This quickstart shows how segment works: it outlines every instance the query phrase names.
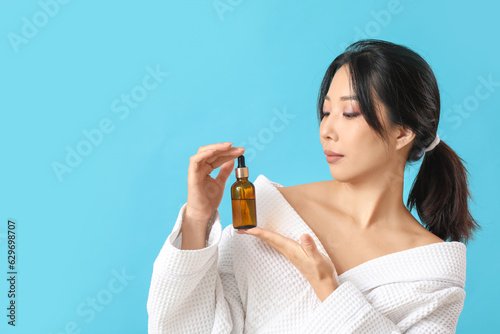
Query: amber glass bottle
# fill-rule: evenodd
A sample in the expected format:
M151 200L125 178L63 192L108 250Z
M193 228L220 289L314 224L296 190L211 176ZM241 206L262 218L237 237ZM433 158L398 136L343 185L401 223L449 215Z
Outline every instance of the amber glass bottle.
M248 169L245 165L245 160L243 155L238 157L238 165L235 170L235 174L237 179L235 183L231 186L232 212L233 220L233 227L237 229L245 229L255 227L257 226L256 204L255 199L255 187L248 179L249 174Z

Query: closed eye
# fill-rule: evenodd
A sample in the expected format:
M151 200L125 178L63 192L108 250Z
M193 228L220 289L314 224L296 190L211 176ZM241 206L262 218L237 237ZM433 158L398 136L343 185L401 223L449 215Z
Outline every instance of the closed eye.
M362 113L344 113L343 115L344 117L349 119L354 118L360 115ZM328 112L323 112L323 117L326 116L330 115L330 113Z

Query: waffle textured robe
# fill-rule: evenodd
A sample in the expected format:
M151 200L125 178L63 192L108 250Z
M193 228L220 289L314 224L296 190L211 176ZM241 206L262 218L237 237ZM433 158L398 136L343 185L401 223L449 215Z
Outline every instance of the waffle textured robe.
M190 334L221 333L330 333L454 333L465 300L466 244L459 242L440 242L393 253L367 261L341 274L337 279L340 286L321 303L309 283L290 261L259 238L235 233L231 223L223 229L218 211L210 218L205 248L196 250L181 250L182 234L180 230L186 203L181 208L172 231L168 236L154 263L147 304L149 333ZM323 246L314 233L277 189L281 185L260 174L254 182L256 190L257 225L276 232L300 242L300 234L307 233L311 235L322 253L328 256Z

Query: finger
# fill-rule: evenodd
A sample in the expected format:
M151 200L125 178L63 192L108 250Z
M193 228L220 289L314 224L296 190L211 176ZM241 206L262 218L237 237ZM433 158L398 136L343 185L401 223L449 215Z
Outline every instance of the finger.
M194 175L194 182L202 182L204 178L212 173L212 171L216 169L229 160L233 160L244 152L246 148L238 147L232 147L226 152L220 150L214 149L209 149L200 152L194 155L190 159L190 164L188 169L189 173Z
M222 165L216 178L216 180L219 184L224 185L231 174L234 166L234 159L230 159L232 160L228 161Z
M221 143L211 144L203 146L200 146L197 153L199 153L207 150L214 149L222 150L230 148L233 143L229 142L225 142L227 143Z
M231 148L232 153L228 151L226 154L214 149L210 149L196 154L192 157L192 162L189 167L192 168L192 174L198 174L194 176L198 176L195 182L202 182L206 176L208 176L216 169L229 160L234 161L235 158L243 153L245 149L243 148ZM226 178L227 179L231 173L230 170ZM233 162L231 169L233 168L234 164ZM228 172L224 171L223 175Z
M190 161L188 169L188 182L198 183L204 180L205 177L210 174L213 170L212 166L206 163L207 159L215 154L215 150L207 150L196 154L190 157Z
M257 227L252 227L254 228L246 229L246 234L249 234L259 238L267 243L271 246L277 251L284 255L287 254L293 254L294 250L295 250L296 242L278 233L261 228Z
M301 244L303 248L306 252L309 257L313 257L318 254L317 253L317 247L312 237L308 234L302 234L300 238Z
M240 147L236 148L236 147L226 151L221 151L217 150L213 156L212 156L207 159L207 163L211 165L215 169L219 167L224 163L229 160L233 160L244 153L245 152L245 148Z

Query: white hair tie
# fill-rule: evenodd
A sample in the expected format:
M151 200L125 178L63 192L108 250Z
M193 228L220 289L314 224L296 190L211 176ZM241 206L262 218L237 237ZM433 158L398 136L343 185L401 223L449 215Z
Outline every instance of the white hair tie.
M440 140L439 136L437 133L436 136L434 140L428 147L424 149L424 152L427 152L432 150L439 144Z

